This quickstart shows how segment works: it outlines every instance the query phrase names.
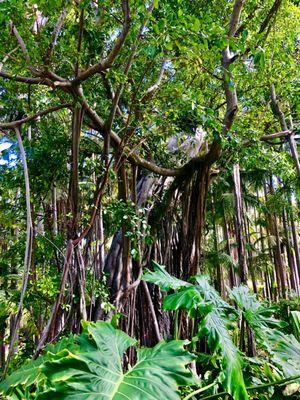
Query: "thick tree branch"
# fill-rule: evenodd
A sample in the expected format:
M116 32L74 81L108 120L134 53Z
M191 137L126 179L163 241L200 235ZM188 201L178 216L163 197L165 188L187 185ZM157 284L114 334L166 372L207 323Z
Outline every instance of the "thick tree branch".
M260 137L260 141L268 141L274 139L286 137L290 136L292 133L293 132L289 130L285 130L285 131L273 133L274 134L264 135Z
M29 77L14 75L1 71L0 72L0 77L17 82L23 83L31 85L32 84L38 84L47 86L52 87L54 87L54 83L50 80L46 78L30 77Z
M284 131L288 131L288 128L286 120L284 113L281 109L280 105L277 99L276 93L275 86L273 83L271 86L271 103L274 115L279 119L280 125L282 130ZM300 176L300 167L299 156L296 143L294 137L293 133L291 133L288 137L288 141L292 157L293 158L296 169L298 176L299 178Z
M223 121L223 135L227 134L231 128L238 108L237 95L236 90L234 86L233 78L232 74L229 69L231 63L234 61L230 53L230 45L228 44L222 53L223 80L224 87L226 99L226 112ZM237 31L244 2L244 0L236 0L234 5L229 27L228 32L228 37L229 39L233 37Z
M228 37L230 38L234 36L238 28L238 27L240 20L242 8L245 1L246 0L236 0L234 6L233 11L231 17L228 33Z
M269 11L266 17L262 23L260 27L259 33L261 34L262 33L267 29L270 23L273 18L277 13L279 10L282 3L282 0L275 0L273 5Z

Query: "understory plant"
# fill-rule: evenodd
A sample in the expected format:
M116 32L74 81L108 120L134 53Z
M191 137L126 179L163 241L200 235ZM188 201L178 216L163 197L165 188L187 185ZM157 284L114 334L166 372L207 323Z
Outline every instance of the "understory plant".
M137 346L137 341L108 322L100 321L96 323L83 322L83 331L81 335L62 339L58 344L48 346L43 354L34 361L30 361L20 369L9 376L0 386L0 392L8 399L16 400L27 399L50 400L62 399L95 400L106 399L117 400L132 399L141 400L166 399L174 400L180 399L178 387L195 384L195 379L187 366L196 358L183 347L188 343L182 340L162 341L152 348L137 348L137 360L134 366L129 365L126 358L125 353L131 346Z
M164 310L173 314L175 339L166 341L162 340L152 348L139 348L137 341L116 327L114 317L111 322L100 321L96 323L82 322L82 333L64 338L54 345L48 345L42 354L35 360L30 360L0 383L0 393L8 400L57 400L99 400L103 399L120 400L169 400L184 399L200 400L227 399L240 400L255 399L264 400L299 399L300 373L299 312L292 312L292 323L294 335L284 333L286 323L273 317L275 308L261 302L244 285L228 290L229 302L225 301L210 284L206 276L197 276L187 282L172 276L160 264L154 263L154 270L145 272L143 279L160 287L162 291L170 293L164 297L163 306ZM183 324L192 324L192 336L181 340ZM243 347L243 336L245 336L246 347L251 345L255 350L255 354L249 355ZM135 353L136 357L128 357L130 351ZM134 358L136 361L132 366L129 361Z
M165 268L154 262L154 270L146 272L142 278L146 281L158 285L162 291L170 293L164 298L163 307L164 311L173 311L175 324L174 331L178 338L180 334L179 326L192 320L195 328L193 340L195 353L198 357L200 375L204 386L215 380L216 384L210 388L211 395L207 399L218 398L218 390L222 397L228 395L235 400L243 400L251 398L268 399L277 399L278 392L282 395L282 390L277 388L276 381L286 386L286 382L297 382L284 393L288 394L299 393L300 365L300 342L296 339L297 335L296 330L299 323L298 314L293 313L293 317L296 337L283 331L287 323L276 319L272 316L277 309L257 300L256 295L252 294L247 286L243 285L228 290L230 303L226 302L210 284L208 277L197 275L188 282L176 278L167 273ZM254 347L255 353L250 357L240 349L244 335L248 345ZM203 341L208 348L208 354L203 354L197 350Z

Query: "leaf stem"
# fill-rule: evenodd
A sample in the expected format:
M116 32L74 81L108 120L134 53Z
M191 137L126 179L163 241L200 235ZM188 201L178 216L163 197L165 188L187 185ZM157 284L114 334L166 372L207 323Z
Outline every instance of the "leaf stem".
M195 395L205 391L215 385L216 385L216 382L212 382L212 383L204 387L202 387L191 393L185 397L184 396L183 400L187 400L194 396Z
M249 391L258 390L272 386L276 386L280 385L294 381L298 379L300 379L300 375L297 375L297 376L286 378L285 378L281 380L270 382L256 386L251 386L246 388L248 392ZM229 392L220 392L222 393L214 394L203 398L200 400L211 400L219 398L217 397L222 397L229 394L227 393ZM185 400L186 398L182 399ZM194 394L196 393L195 391Z

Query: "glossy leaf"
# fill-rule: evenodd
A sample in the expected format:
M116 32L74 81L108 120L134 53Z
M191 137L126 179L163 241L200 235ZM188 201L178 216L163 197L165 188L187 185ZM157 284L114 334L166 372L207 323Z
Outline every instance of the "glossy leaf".
M41 366L47 361L54 357L58 353L62 351L63 349L68 348L74 352L78 349L75 340L76 336L70 335L70 336L61 340L61 341L54 345L51 344L46 347L44 354L34 361L32 360L27 361L22 367L18 369L6 378L0 385L0 393L10 395L14 393L19 391L21 387L30 388L34 385L38 385L45 377L41 370Z
M291 315L293 327L294 336L296 337L299 342L300 340L300 311L291 311Z
M191 286L191 284L172 276L166 271L165 267L160 265L154 261L152 261L153 267L154 267L154 271L147 270L145 274L143 276L143 280L157 285L164 291L170 291L168 290L173 289L175 290L185 286Z
M257 341L261 348L265 349L271 357L273 362L281 368L285 376L289 377L299 375L300 371L300 342L292 335L288 335L280 331L279 329L287 325L285 322L277 320L272 316L274 309L265 307L262 303L258 301L255 295L250 293L250 290L244 286L243 286L232 289L231 296L236 302L249 326L253 329Z
M60 399L97 400L102 399L125 400L123 399L150 400L164 398L172 400L179 399L178 385L185 385L194 383L192 374L185 366L195 358L183 348L185 341L160 342L153 348L145 348L137 350L137 363L124 373L122 367L122 361L124 353L130 346L135 345L136 341L123 332L114 328L109 323L101 321L94 324L87 324L86 333L80 338L80 350L77 355L65 349L56 359L46 362L42 369L43 373L47 376L51 389L37 397L40 399L47 399L51 398Z

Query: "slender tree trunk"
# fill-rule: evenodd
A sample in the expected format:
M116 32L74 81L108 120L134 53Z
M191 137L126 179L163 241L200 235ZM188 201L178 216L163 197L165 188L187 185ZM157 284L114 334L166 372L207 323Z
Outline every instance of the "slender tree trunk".
M52 206L53 224L52 229L54 237L55 236L56 236L58 232L58 226L57 207L57 191L55 183L53 183L52 188Z
M222 267L220 263L219 256L218 236L217 232L216 217L216 212L215 208L216 200L214 193L212 191L212 212L213 230L213 234L214 248L216 255L216 271L217 273L215 283L216 289L220 292L221 296L224 296L225 292L224 283L224 279Z
M241 283L247 284L247 267L245 249L245 240L243 230L243 210L241 189L240 176L240 168L238 164L235 164L233 171L234 191L236 212L235 219L235 223L236 237L238 249L238 254L239 266Z
M282 219L284 228L286 244L286 248L288 263L290 271L290 276L292 289L296 291L295 292L299 294L299 279L298 272L295 259L294 254L292 247L290 235L290 230L288 225L287 216L286 210L283 210L283 212Z
M226 249L227 253L232 259L233 260L234 259L231 248L230 242L230 238L228 226L225 213L224 203L222 204L223 218L223 234L225 239L226 245ZM237 286L236 274L235 273L234 268L232 263L230 263L229 272L229 277L230 287L232 288L236 286Z
M287 284L285 266L284 262L282 258L281 241L280 237L279 232L278 220L276 214L272 214L272 218L271 216L273 230L276 242L275 252L277 263L277 264L280 286L282 297L286 298L286 292ZM273 177L271 177L270 180L270 192L273 196L274 192L273 181Z
M247 253L248 253L248 262L249 270L252 282L253 289L254 293L258 294L256 279L253 266L253 252L250 248ZM243 217L244 222L245 236L248 244L251 245L251 241L250 228L249 222L244 213L244 219Z
M24 270L22 282L22 286L20 298L17 313L14 319L14 324L11 333L11 339L8 357L7 360L4 372L4 376L6 374L14 351L14 346L18 335L20 322L21 320L24 300L27 288L28 279L30 270L31 262L33 239L33 228L31 208L30 195L30 185L28 168L27 164L26 155L21 135L19 128L15 128L15 131L17 139L24 171L25 188L26 208L26 218L27 222L26 237L26 244L24 262Z
M292 203L291 198L289 198L290 208L290 223L292 230L292 235L293 247L295 252L295 256L298 273L299 278L300 276L300 255L299 240L299 236L297 230L297 226L296 226Z

